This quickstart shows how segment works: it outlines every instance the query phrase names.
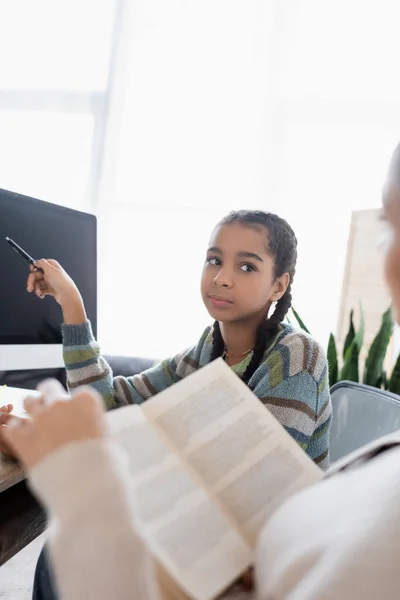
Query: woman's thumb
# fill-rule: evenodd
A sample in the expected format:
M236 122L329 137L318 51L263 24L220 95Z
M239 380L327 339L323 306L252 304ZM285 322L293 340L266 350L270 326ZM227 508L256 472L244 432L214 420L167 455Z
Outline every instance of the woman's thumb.
M45 404L50 404L56 400L63 399L69 399L69 395L59 381L55 379L47 379L38 384L37 389L44 399Z

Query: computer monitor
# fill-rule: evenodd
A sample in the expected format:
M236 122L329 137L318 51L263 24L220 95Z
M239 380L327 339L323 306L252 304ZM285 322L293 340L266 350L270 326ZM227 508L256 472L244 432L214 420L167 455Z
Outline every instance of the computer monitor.
M96 336L97 314L97 227L96 216L0 189L0 371L32 369L50 369L62 366L62 310L53 297L46 297L42 300L26 291L26 282L29 271L29 264L15 252L5 240L7 236L16 242L34 258L52 258L58 261L75 282L82 295L88 316Z

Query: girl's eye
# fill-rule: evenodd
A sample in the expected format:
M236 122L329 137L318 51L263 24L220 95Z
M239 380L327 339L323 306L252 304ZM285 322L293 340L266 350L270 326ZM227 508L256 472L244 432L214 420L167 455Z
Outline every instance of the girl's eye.
M244 272L251 272L256 271L256 268L251 264L245 264L240 266L240 270L242 270Z
M213 266L220 266L221 264L221 260L217 257L211 257L207 258L207 263Z

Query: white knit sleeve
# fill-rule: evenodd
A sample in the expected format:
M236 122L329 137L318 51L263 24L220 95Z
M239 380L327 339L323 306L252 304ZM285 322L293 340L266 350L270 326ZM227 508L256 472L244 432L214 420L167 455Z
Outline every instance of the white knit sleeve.
M122 451L109 440L75 443L63 448L45 459L30 473L30 486L47 509L50 521L49 540L50 555L60 596L65 600L108 600L112 598L118 600L156 600L160 597L152 568L152 561L135 529L134 519L128 499L127 483L129 479L126 458Z

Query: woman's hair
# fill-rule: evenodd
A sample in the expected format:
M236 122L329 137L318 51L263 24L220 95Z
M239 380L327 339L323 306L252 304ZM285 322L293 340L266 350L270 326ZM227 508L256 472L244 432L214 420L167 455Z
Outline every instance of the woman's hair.
M297 256L297 240L293 230L285 220L274 214L261 211L240 210L232 212L220 221L218 226L227 225L235 223L258 230L262 229L266 232L267 250L274 263L274 280L287 272L289 275L289 284L284 294L277 303L273 314L262 323L258 329L252 358L243 376L243 380L247 383L255 372L261 362L266 348L278 332L280 324L283 320L291 306L291 285L294 279ZM212 360L224 355L225 347L218 321L215 321L213 331L213 337Z
M389 165L388 171L387 182L390 186L392 184L399 188L400 188L400 142L395 149L392 155Z

